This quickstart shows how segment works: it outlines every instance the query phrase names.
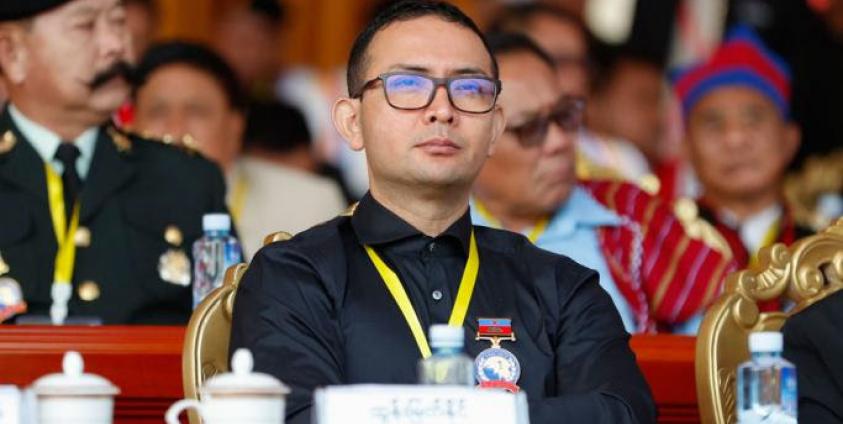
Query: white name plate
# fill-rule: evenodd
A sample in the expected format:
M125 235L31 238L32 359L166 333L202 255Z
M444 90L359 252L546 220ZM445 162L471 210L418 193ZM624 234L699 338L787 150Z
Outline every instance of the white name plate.
M19 424L22 422L21 413L21 393L15 386L7 385L0 385L0 424Z
M350 385L348 386L335 386L319 389L315 392L315 423L320 424L487 424L529 424L529 418L526 397L523 392L516 395L507 392L455 386L389 385Z

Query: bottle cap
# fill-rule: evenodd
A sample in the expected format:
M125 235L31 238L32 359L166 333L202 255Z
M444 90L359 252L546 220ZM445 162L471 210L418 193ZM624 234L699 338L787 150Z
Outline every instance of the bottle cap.
M464 344L464 332L463 328L444 324L435 324L430 327L429 335L430 337L430 343L432 348L462 348Z
M770 352L781 352L783 348L783 337L781 332L752 332L749 337L749 348L751 353Z
M228 214L222 213L212 213L208 214L204 214L202 221L203 227L203 231L230 231L231 225L231 220Z

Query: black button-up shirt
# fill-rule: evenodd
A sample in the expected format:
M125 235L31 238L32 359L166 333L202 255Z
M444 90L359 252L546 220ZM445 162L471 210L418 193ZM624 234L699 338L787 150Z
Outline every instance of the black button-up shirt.
M521 235L483 227L472 227L468 211L441 235L434 238L424 235L368 195L363 198L352 217L340 217L299 234L290 241L276 243L259 251L242 281L235 303L230 350L245 346L254 353L256 370L274 375L293 389L287 400L287 420L291 423L309 423L313 390L320 386L357 383L415 383L420 351L405 320L363 247L370 244L401 280L423 327L448 321L467 258L471 231L475 231L480 261L478 277L464 325L466 353L472 358L491 345L487 341L474 341L478 317L511 318L517 342L503 342L503 347L516 354L523 370L518 385L529 395L531 423L571 422L642 423L655 422L655 410L650 391L637 366L621 322L609 296L599 287L597 273L566 258L537 248Z

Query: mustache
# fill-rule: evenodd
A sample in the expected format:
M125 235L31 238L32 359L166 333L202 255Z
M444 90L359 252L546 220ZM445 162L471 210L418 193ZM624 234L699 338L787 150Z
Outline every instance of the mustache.
M90 89L95 90L118 76L130 83L133 81L135 71L132 65L125 61L116 62L108 68L98 73L88 84Z

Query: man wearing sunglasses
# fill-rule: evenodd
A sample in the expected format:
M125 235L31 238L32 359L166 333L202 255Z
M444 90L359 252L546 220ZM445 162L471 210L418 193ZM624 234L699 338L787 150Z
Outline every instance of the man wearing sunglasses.
M465 352L474 358L491 345L474 337L489 326L516 334L517 340L504 342L508 372L520 367L520 378L508 373L486 383L520 387L529 397L532 423L552 423L564 416L567 422L654 423L655 413L649 389L637 367L626 334L609 298L597 283L597 274L563 257L540 250L517 234L472 225L468 204L471 185L505 125L502 109L495 103L500 89L496 64L475 24L454 6L439 2L407 1L388 6L358 37L351 52L348 69L349 96L336 101L333 110L334 125L353 148L366 151L371 188L350 216L342 216L259 251L240 285L234 307L231 348L248 347L254 354L256 370L274 375L293 388L287 402L287 423L310 423L313 389L328 385L358 383L416 383L418 360L431 354L426 335L429 325L444 323L463 328Z
M601 285L611 296L629 333L662 331L695 332L704 307L718 294L721 281L734 266L729 260L699 241L689 238L681 225L664 204L630 184L613 181L577 181L574 166L577 137L582 124L583 101L577 97L559 96L560 89L553 77L553 60L524 35L507 33L489 36L488 42L499 63L501 80L506 87L498 100L507 113L507 129L498 141L496 154L487 161L475 184L472 212L474 223L521 232L539 247L567 256L599 272Z

